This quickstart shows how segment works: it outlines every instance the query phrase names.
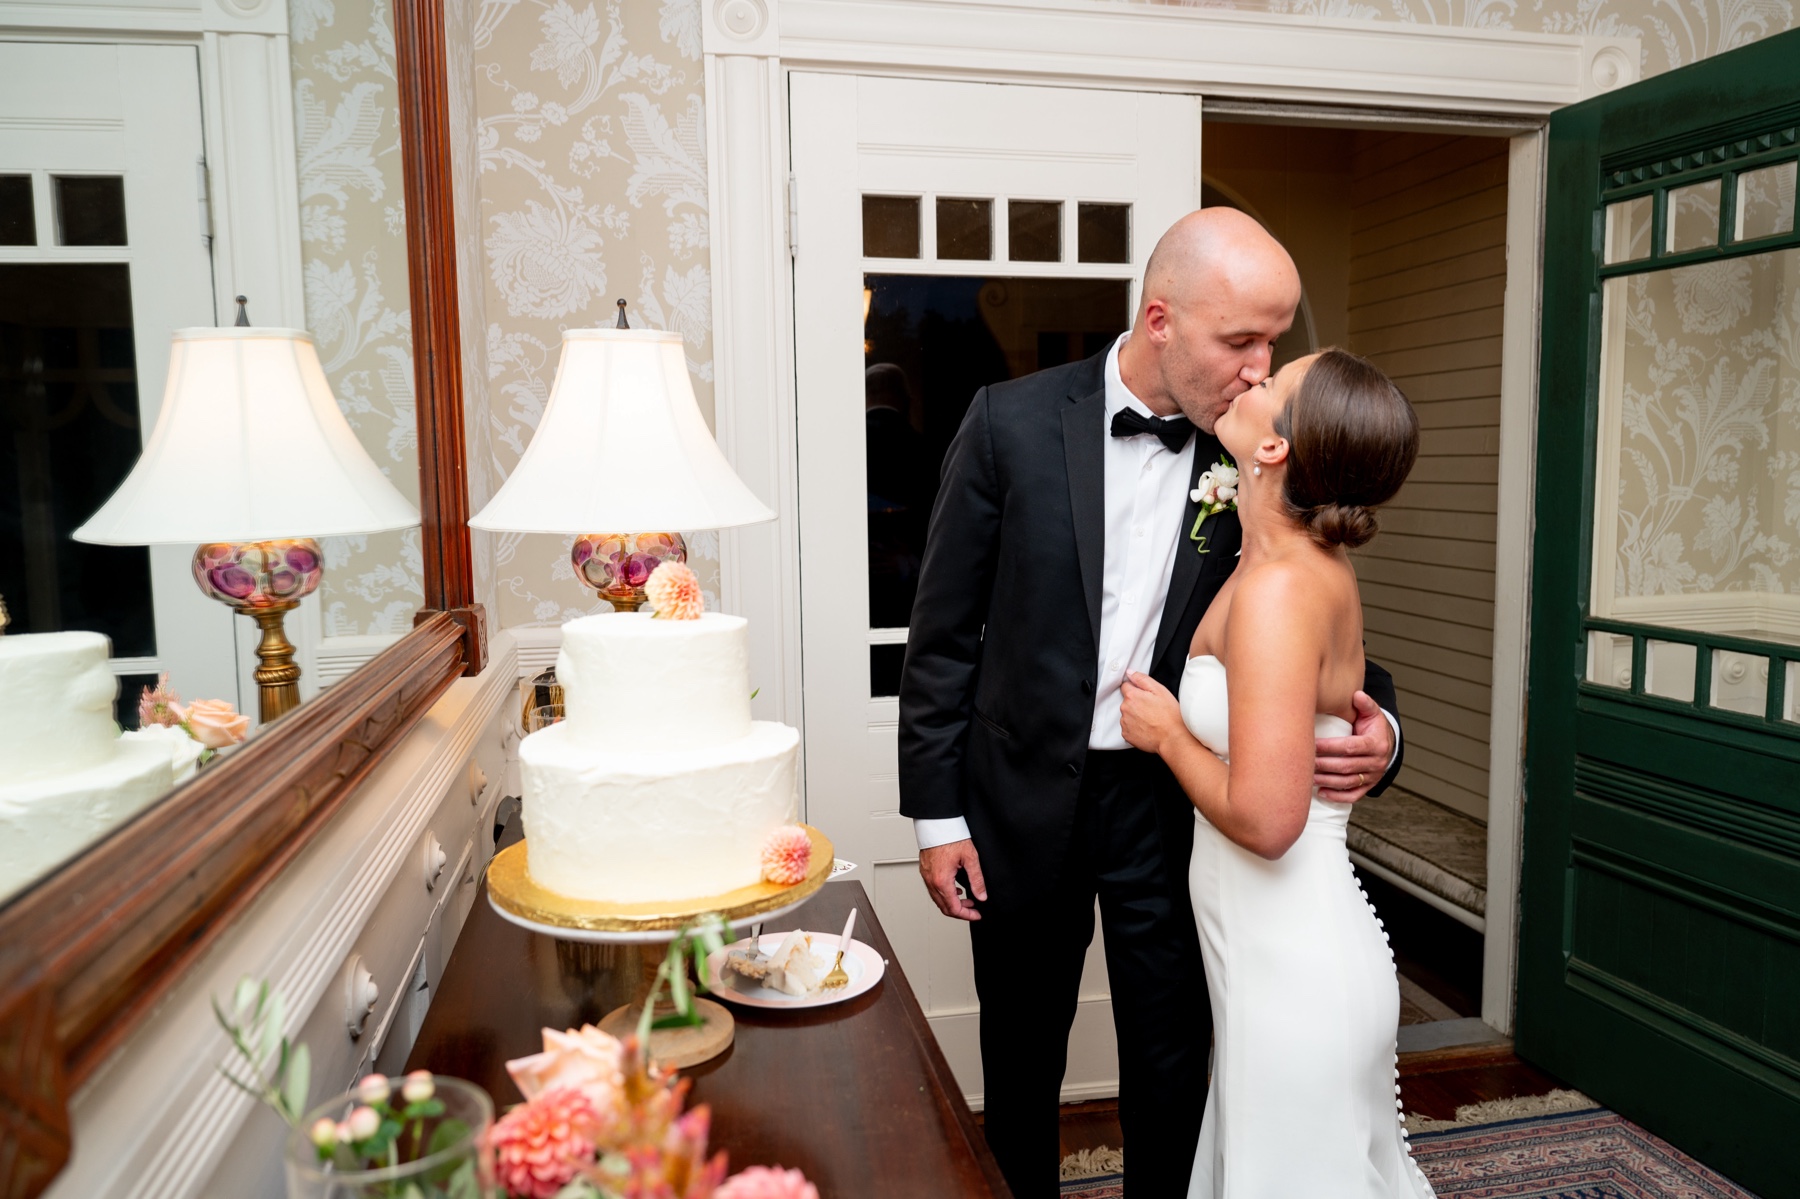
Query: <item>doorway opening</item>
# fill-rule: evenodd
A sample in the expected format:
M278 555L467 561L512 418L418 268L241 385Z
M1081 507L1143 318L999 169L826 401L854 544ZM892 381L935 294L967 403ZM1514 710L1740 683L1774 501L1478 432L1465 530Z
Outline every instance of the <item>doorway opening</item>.
M1364 604L1367 653L1395 676L1405 731L1405 764L1393 788L1354 807L1349 838L1353 859L1390 933L1401 973L1404 1024L1472 1020L1480 1014L1487 866L1502 357L1509 167L1506 137L1254 123L1226 118L1204 122L1204 200L1249 211L1286 245L1300 269L1305 299L1277 362L1334 344L1366 356L1390 374L1415 405L1423 427L1420 459L1404 490L1381 514L1381 535L1354 555Z

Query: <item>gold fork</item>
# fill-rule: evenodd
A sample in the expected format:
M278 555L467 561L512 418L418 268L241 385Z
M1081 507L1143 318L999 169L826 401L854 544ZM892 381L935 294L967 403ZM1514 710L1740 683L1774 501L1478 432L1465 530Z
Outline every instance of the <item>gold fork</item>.
M854 907L848 918L839 942L839 946L833 967L820 984L822 989L834 989L848 985L849 977L842 967L844 953L851 941L851 936L858 911Z

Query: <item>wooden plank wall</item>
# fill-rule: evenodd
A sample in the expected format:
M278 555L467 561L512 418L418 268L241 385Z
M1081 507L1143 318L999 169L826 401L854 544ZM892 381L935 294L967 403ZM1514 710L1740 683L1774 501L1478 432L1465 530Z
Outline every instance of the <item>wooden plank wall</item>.
M1488 772L1507 167L1505 139L1398 133L1359 133L1353 156L1349 329L1349 347L1375 361L1393 377L1417 407L1423 426L1421 457L1406 487L1382 514L1382 534L1357 556L1370 656L1391 669L1397 681L1407 740L1405 765L1398 786L1485 822Z

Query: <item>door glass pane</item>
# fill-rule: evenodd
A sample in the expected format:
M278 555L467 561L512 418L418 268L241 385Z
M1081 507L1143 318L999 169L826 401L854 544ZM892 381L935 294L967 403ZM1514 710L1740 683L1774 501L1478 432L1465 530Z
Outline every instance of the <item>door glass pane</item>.
M1666 253L1678 253L1709 247L1717 244L1721 180L1715 179L1669 190L1668 197Z
M1654 200L1654 196L1642 196L1608 205L1605 210L1605 243L1603 261L1608 264L1633 261L1648 257L1650 253Z
M918 258L920 253L920 200L916 197L864 196L862 200L863 212L863 253L865 257Z
M1800 626L1800 248L1613 278L1605 283L1600 392L1592 610L1598 616L1794 643Z
M1742 241L1792 232L1794 225L1797 162L1790 161L1740 174L1737 178L1735 240Z
M942 259L965 260L986 260L992 258L992 200L940 198L936 201L937 241L937 256Z
M1730 651L1719 650L1712 653L1712 674L1710 688L1710 704L1714 707L1759 717L1766 713L1769 658Z
M1644 691L1648 694L1685 702L1692 702L1694 695L1696 648L1689 644L1649 639L1646 646Z
M1130 236L1130 204L1081 203L1078 207L1078 259L1086 263L1127 263L1131 261Z
M1012 200L1008 206L1008 257L1014 261L1061 261L1061 245L1062 203L1055 202Z
M906 646L902 643L873 645L869 647L870 667L870 698L894 697L898 695Z
M36 245L35 210L31 177L26 175L0 177L0 245L22 245Z
M147 656L156 653L150 597L150 556L146 548L90 545L73 541L69 535L108 499L138 459L141 439L128 267L121 264L0 264L0 415L6 435L0 449L0 590L9 607L13 633L93 630L109 636L115 657Z
M870 627L897 628L908 625L927 528L944 455L976 391L982 386L1088 356L1106 348L1129 324L1129 284L1127 280L964 277L868 274L864 279L871 298L865 333L865 414L869 560Z
M1632 638L1600 631L1591 631L1588 635L1588 665L1585 677L1589 683L1628 690L1631 684Z
M59 244L67 246L123 246L127 244L123 179L115 176L69 176L55 178L54 185Z

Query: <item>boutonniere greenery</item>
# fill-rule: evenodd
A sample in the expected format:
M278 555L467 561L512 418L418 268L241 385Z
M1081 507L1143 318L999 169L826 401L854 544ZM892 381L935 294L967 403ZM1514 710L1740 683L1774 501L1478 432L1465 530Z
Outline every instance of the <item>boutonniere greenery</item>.
M1196 486L1190 493L1190 500L1199 504L1199 512L1188 537L1197 543L1197 553L1204 554L1208 552L1207 539L1200 531L1206 520L1219 512L1237 510L1239 471L1226 455L1221 454L1219 460L1200 475Z

